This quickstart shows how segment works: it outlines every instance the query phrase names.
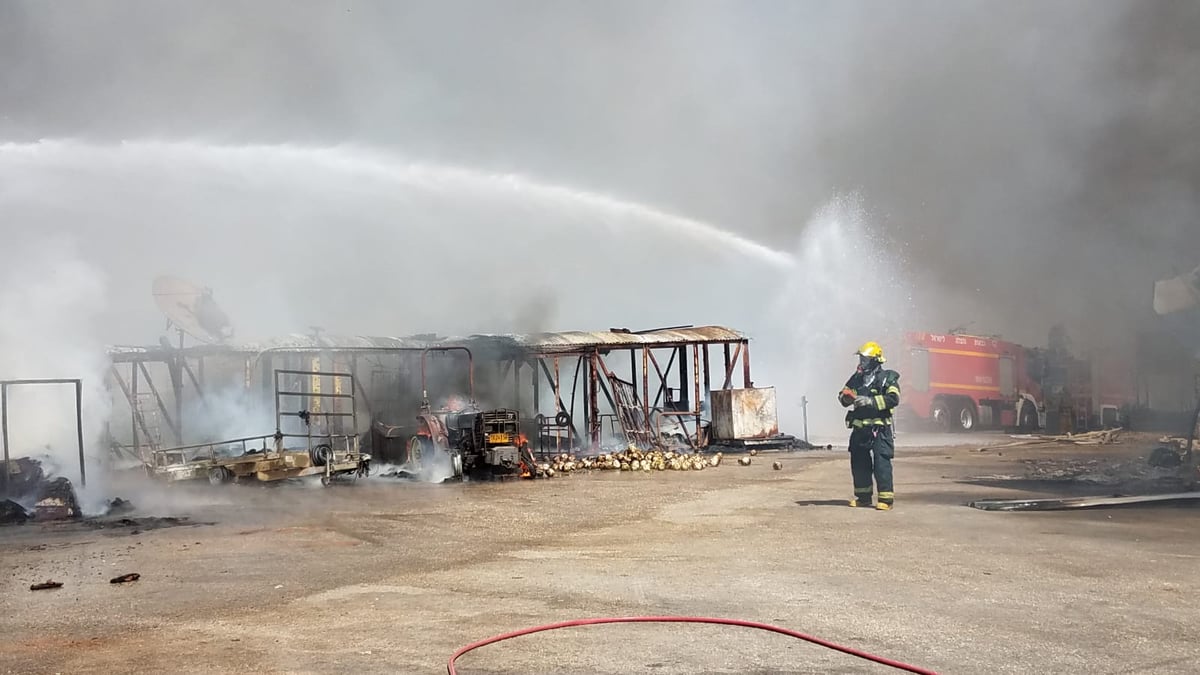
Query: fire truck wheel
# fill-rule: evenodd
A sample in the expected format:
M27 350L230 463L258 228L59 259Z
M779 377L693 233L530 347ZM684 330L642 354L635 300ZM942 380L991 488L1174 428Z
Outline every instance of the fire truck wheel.
M1019 411L1019 429L1023 432L1033 432L1037 430L1039 426L1039 419L1035 405L1029 399L1022 399Z
M960 403L954 417L955 430L967 432L972 431L975 427L977 419L977 413L972 403L968 402Z
M933 403L931 413L931 418L935 427L939 431L949 431L951 427L950 423L951 415L951 411L949 406L944 400L940 399Z
M211 485L218 485L228 483L232 481L233 475L231 471L225 467L216 467L209 469L207 477Z

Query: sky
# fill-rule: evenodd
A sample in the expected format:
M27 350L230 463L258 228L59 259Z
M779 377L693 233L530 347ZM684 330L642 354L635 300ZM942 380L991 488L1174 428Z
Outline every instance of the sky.
M1153 281L1200 265L1200 6L1186 1L830 2L748 0L740 2L158 2L52 3L5 0L0 5L0 262L9 289L86 288L48 304L79 320L68 332L106 342L155 343L163 322L148 298L152 276L171 272L212 287L242 336L295 332L396 333L571 329L729 322L768 342L776 367L791 358L770 312L786 311L788 331L843 325L834 342L802 342L810 352L871 339L874 325L936 330L959 326L1036 345L1058 321L1084 341L1121 343L1149 321ZM676 242L660 219L595 202L595 194L704 223L793 257L805 269L779 273L766 257L738 254L726 239L690 234ZM63 332L62 320L40 324L23 319L22 347L51 348L40 326ZM39 259L51 280L22 272ZM800 288L803 306L778 294ZM547 184L578 192L536 192ZM25 317L10 299L8 317Z

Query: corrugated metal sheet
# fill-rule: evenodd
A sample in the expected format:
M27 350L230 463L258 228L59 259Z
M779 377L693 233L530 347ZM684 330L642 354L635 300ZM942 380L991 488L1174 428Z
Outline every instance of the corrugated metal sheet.
M618 331L575 331L506 336L474 336L505 338L524 348L534 351L549 353L567 351L578 351L596 348L620 349L647 346L687 345L720 342L736 342L746 339L745 334L722 326L699 327L666 329L637 333Z
M270 350L278 351L407 349L420 349L436 346L466 346L473 349L492 349L504 351L525 350L538 353L576 352L597 348L612 349L743 341L745 334L720 326L664 329L637 333L621 331L571 331L522 335L500 334L478 334L465 337L440 337L432 334L404 337L312 335L291 334L257 342L188 348L191 353L258 353ZM140 347L114 346L107 349L110 356L130 356L166 353L168 349L158 346Z

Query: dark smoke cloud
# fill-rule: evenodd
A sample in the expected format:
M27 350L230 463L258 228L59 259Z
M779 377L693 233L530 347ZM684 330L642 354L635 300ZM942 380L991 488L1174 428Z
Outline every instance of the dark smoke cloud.
M94 138L199 138L224 142L351 141L400 149L410 156L524 172L653 203L789 248L813 212L836 190L858 190L898 241L926 289L921 298L938 329L974 321L974 328L1037 344L1056 319L1094 336L1148 313L1152 280L1200 263L1200 4L1185 1L913 2L507 2L503 3L217 2L4 3L0 8L0 138L71 136ZM538 316L522 316L517 323L543 324Z

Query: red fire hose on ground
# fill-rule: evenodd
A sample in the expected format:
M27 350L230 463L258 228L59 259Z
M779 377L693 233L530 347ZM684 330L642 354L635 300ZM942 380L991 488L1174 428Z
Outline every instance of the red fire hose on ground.
M494 636L462 647L451 656L447 665L447 675L458 675L454 664L458 658L475 649L513 638L535 633L571 627L618 623L692 623L726 625L763 630L799 639L862 659L901 670L922 675L937 675L934 671L907 664L834 643L823 639L796 631L763 623L733 619L702 617L668 616L641 616L582 619L566 621L527 628Z

